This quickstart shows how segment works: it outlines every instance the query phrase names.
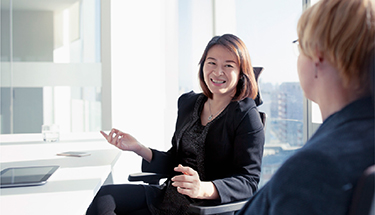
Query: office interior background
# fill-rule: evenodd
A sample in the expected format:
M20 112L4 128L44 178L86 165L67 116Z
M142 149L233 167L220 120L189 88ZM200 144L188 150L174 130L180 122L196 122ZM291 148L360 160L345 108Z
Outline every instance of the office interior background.
M292 41L297 39L296 25L303 9L317 2L312 0L273 0L269 1L247 0L52 0L1 0L1 93L0 138L29 140L40 136L42 124L59 124L62 141L73 137L88 138L100 138L99 130L107 131L114 127L133 135L144 145L161 150L167 150L170 146L177 115L177 99L181 94L193 90L200 93L198 78L198 63L206 45L213 36L231 33L240 37L248 47L253 66L261 66L265 68L258 81L264 103L258 108L267 114L266 141L262 170L261 186L269 180L284 160L301 147L321 123L319 108L304 97L297 76L297 56L293 50ZM119 162L120 171L115 172L115 183L126 182L127 174L134 171L140 171L140 158L125 151Z

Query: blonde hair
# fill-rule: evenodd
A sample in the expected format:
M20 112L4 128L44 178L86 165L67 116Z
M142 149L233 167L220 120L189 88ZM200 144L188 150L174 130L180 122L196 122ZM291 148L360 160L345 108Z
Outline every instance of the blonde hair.
M371 56L374 52L375 42L375 5L374 0L321 0L305 11L302 15L298 23L297 28L299 42L301 52L314 60L320 55L329 61L339 71L345 87L353 86L357 90L368 91L370 87L369 79L368 66L372 60Z

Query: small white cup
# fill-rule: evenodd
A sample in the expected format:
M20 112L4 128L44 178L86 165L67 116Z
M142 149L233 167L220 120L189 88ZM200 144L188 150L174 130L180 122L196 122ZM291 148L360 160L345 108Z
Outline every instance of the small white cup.
M60 137L59 129L59 125L53 124L49 125L42 125L42 132L43 140L46 142L55 142L59 141L59 135Z

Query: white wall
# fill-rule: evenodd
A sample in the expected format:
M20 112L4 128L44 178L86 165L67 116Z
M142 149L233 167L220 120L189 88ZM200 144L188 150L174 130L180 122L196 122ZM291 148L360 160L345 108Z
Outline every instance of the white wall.
M170 141L173 133L177 110L176 105L178 94L177 58L178 44L178 31L176 27L177 15L176 11L177 1L169 0L147 0L133 1L111 0L111 58L112 126L131 134L148 147L164 150L170 147ZM117 169L121 171L114 171L115 183L122 179L126 179L129 173L140 170L140 158L135 160L133 154L125 152L123 157L119 160ZM173 105L171 101L175 101ZM122 169L119 165L123 165Z
M214 26L215 24L214 30L215 28L215 35L220 35L228 33L235 34L236 34L236 8L235 0L215 0L215 6L214 4L215 10L215 19Z
M235 8L228 8L223 1L219 2L214 6L211 0L196 0L188 1L166 0L149 0L133 1L111 0L110 48L104 46L103 52L110 50L110 74L103 69L103 73L111 76L111 94L110 103L112 115L108 121L112 121L112 126L130 134L137 138L140 142L149 147L161 150L166 150L170 148L177 115L177 101L179 94L192 90L200 92L198 77L199 61L207 44L215 34L220 35L226 33L235 33ZM114 171L114 183L120 183L125 182L129 173L140 171L141 159L132 153L124 152ZM213 13L214 7L217 12L215 25ZM221 20L227 20L224 24Z

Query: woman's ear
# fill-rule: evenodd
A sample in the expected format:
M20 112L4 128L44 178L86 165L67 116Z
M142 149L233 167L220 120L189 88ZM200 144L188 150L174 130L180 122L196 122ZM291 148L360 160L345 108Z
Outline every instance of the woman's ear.
M314 56L312 60L313 60L315 67L319 69L322 65L323 62L324 64L325 59L323 54L317 47L314 52Z
M314 63L317 68L319 68L323 65L321 64L324 63L324 58L322 57L316 57L318 58L314 59Z

